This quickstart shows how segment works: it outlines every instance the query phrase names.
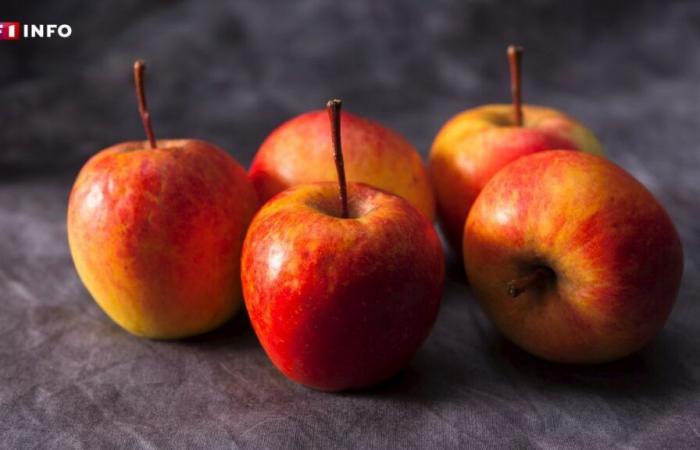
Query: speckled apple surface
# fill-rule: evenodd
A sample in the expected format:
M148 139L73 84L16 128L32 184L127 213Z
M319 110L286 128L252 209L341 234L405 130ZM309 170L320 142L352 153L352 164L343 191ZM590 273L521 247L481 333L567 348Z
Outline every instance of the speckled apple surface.
M267 2L106 2L98 8L76 8L55 0L36 8L33 2L3 4L3 20L71 23L73 38L0 43L0 448L89 448L482 448L700 448L700 302L700 150L698 83L700 74L698 2L564 2L553 0L522 2L324 2L307 0ZM157 136L200 138L228 150L247 168L260 144L276 125L301 112L318 109L331 97L342 97L346 109L381 122L405 136L424 156L442 123L468 107L509 100L505 45L514 40L525 46L523 101L557 108L586 124L601 140L607 157L637 177L664 205L681 235L685 256L685 270L677 302L666 326L650 345L628 359L598 367L570 368L535 359L507 342L481 312L455 264L448 264L448 279L435 327L404 374L372 390L338 395L314 391L285 380L269 361L243 313L212 334L184 341L156 342L133 337L114 324L97 306L79 280L69 255L65 225L67 197L80 167L97 150L121 141L144 139L131 88L131 64L136 56L147 60L149 101Z

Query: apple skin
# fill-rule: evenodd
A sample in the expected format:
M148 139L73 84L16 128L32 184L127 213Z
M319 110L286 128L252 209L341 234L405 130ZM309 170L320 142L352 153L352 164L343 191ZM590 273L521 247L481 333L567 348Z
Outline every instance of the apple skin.
M316 389L334 391L370 386L391 377L407 365L430 331L438 313L444 278L444 255L439 239L431 223L406 201L399 197L363 184L348 184L350 218L341 219L337 183L313 183L290 188L263 206L252 222L244 243L242 259L242 279L245 302L252 325L262 345L275 366L290 379Z
M150 149L147 141L127 142L110 147L94 155L81 170L70 194L67 222L69 246L78 274L89 292L109 317L132 334L155 339L179 338L209 331L229 319L242 304L240 281L240 253L245 232L257 208L257 197L244 169L229 155L211 144L195 140L158 140L157 149Z
M513 121L513 106L509 104L491 104L467 110L450 119L437 134L432 146L430 156L430 171L442 228L453 249L459 254L464 224L471 206L481 190L494 174L511 162L522 156L545 150L558 149L574 149L602 156L602 147L593 134L577 121L554 109L530 105L523 105L523 127L516 127Z
M395 132L377 123L348 112L341 112L341 133L346 175L348 181L365 183L405 198L432 221L435 216L435 202L428 173L418 152L408 141ZM337 176L333 158L331 133L328 123L328 114L324 109L300 115L284 123L271 133L260 147L250 168L249 175L263 203L288 187L304 183L323 181L337 181Z
M641 348L662 328L675 302L683 270L683 254L679 236L667 213L647 189L623 169L599 157L572 151L548 151L521 158L500 171L484 188L471 209L464 231L464 261L470 283L485 312L512 342L531 353L551 361L582 364L606 362L626 356ZM505 286L508 281L526 275L539 265L553 269L555 276L539 286L533 286L515 298L510 297Z

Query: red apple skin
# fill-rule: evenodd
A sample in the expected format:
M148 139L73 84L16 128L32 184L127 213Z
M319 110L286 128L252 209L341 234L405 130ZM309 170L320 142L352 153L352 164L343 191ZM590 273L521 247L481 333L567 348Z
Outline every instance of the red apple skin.
M230 318L242 304L240 281L240 253L245 232L257 208L257 197L244 169L228 154L208 143L194 140L158 140L157 149L150 149L148 142L126 142L106 149L93 156L81 170L70 195L67 222L69 245L78 274L88 290L109 317L132 334L157 339L177 338L209 331Z
M683 270L683 255L679 236L667 213L647 189L623 169L599 157L572 151L547 151L521 158L500 171L484 188L474 204L464 230L464 261L470 283L485 312L508 338L526 351L551 361L584 364L606 362L626 356L639 349L657 334L666 321L675 302ZM507 294L506 282L530 273L537 265L553 269L556 277L513 298Z
M556 149L580 150L592 154L602 155L602 148L595 136L581 124L563 113L553 109L534 105L523 105L523 127L514 126L513 118L513 106L508 104L492 104L467 110L450 119L438 133L432 145L430 157L430 171L437 202L441 225L450 244L457 253L461 252L464 224L471 206L481 190L494 174L511 162L523 156L542 151Z
M408 141L397 133L375 122L348 112L341 112L341 133L346 175L348 181L365 183L405 198L432 221L435 215L435 202L428 173L418 152ZM327 111L319 110L303 114L289 120L272 132L260 147L250 168L249 174L261 201L265 202L284 189L298 184L322 181L337 181L337 175L332 154L332 144Z
M290 379L316 389L332 391L366 387L391 377L406 366L429 333L438 313L444 278L444 258L439 239L431 223L405 200L367 185L352 183L348 185L350 218L341 220L337 183L314 183L295 187L283 192L263 206L252 222L244 243L242 261L242 279L245 302L252 325L262 345L275 366Z

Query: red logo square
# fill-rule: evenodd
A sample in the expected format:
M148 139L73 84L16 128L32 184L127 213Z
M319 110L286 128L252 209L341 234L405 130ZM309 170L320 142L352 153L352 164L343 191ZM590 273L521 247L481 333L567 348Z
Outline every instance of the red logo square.
M21 35L21 24L18 22L0 22L0 40L16 40L20 39Z

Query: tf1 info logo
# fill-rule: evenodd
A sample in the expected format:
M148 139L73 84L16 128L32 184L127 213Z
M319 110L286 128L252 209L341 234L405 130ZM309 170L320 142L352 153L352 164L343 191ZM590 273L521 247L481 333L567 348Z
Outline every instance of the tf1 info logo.
M50 38L54 37L67 38L72 34L72 28L66 24L25 24L23 25L18 22L0 22L0 40L18 40L21 38Z

